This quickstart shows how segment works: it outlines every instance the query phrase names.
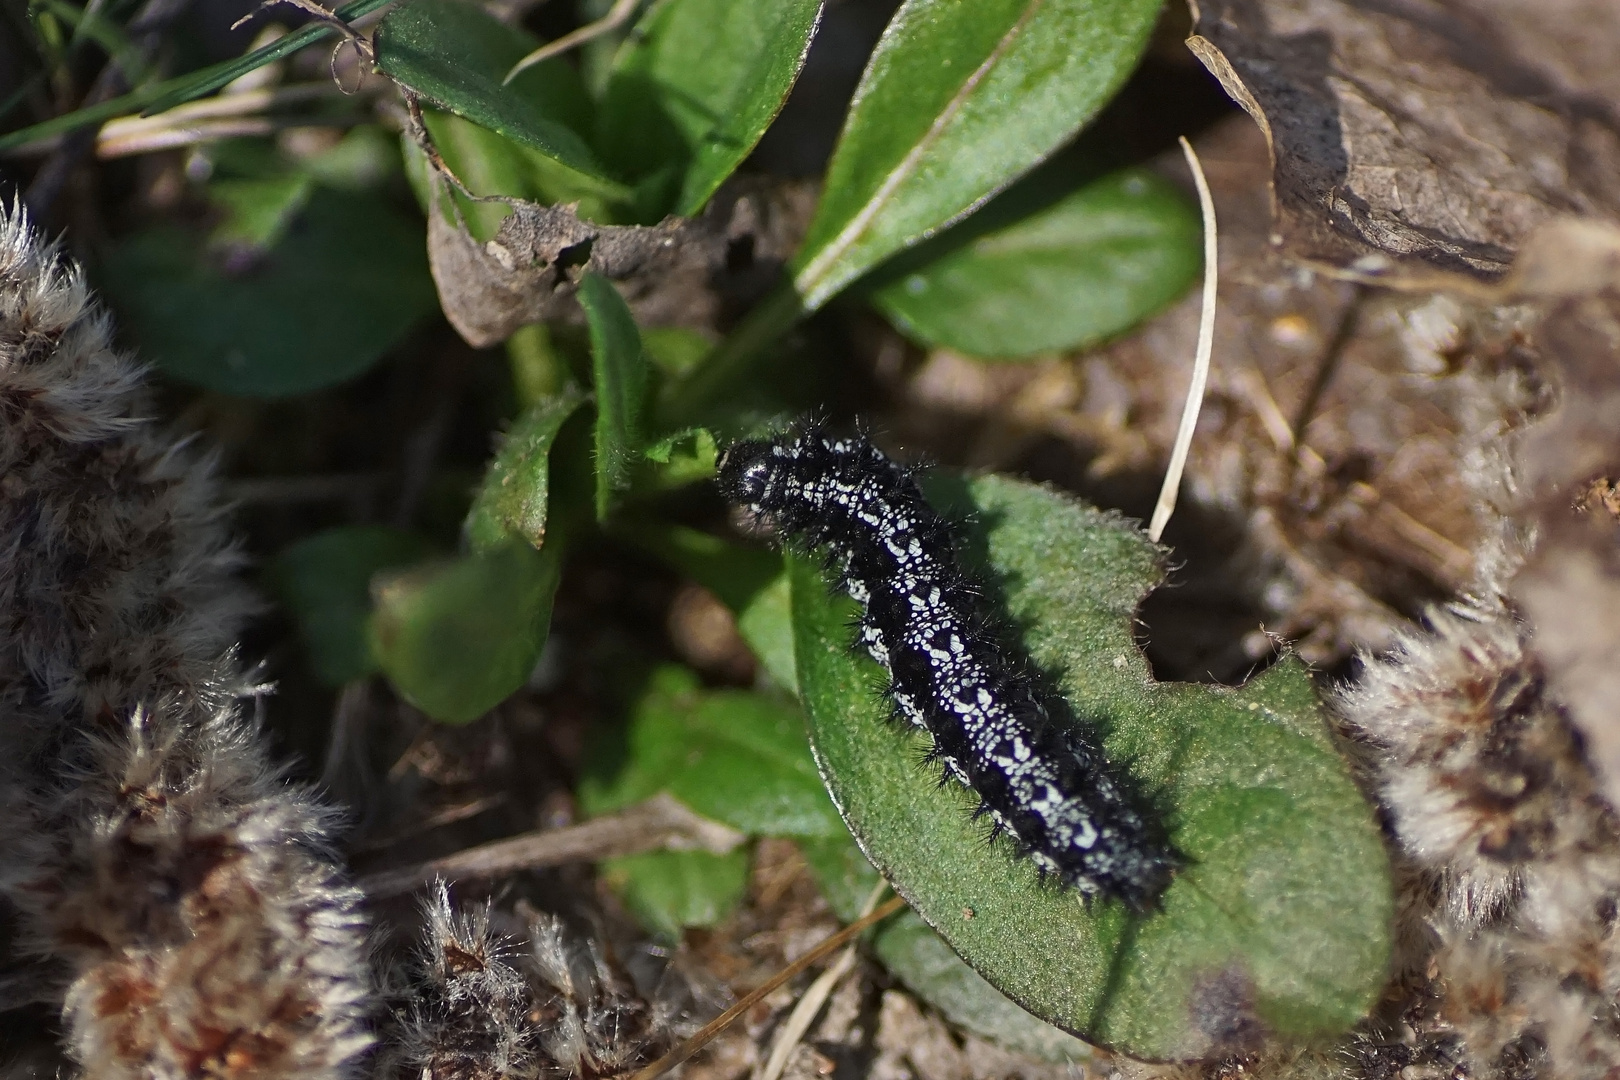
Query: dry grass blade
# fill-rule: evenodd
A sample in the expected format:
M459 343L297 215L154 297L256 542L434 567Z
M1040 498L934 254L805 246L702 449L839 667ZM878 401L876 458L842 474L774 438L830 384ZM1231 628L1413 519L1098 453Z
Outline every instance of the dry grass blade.
M830 936L814 948L741 999L674 1050L629 1076L627 1080L654 1080L692 1057L728 1026L781 985L836 951L866 929L899 910L906 904L902 897L896 896L882 906Z
M526 869L638 853L662 848L701 849L721 854L733 849L745 839L741 833L695 814L665 793L625 810L568 827L536 831L485 844L411 866L368 875L358 883L372 901L399 895L440 879L487 878Z
M1204 275L1202 309L1193 375L1170 460L1148 531L1149 538L1157 543L1175 507L1190 445L1204 397L1211 358L1218 283L1218 237L1214 205L1206 177L1196 153L1186 138L1182 137L1180 142L1197 187L1204 226Z
M503 85L508 84L524 70L617 29L630 20L640 0L617 0L609 12L600 19L579 28L533 51L520 60L504 77Z
M836 986L854 966L856 955L854 946L850 946L810 987L800 999L778 1033L766 1063L756 1080L777 1080L785 1070L793 1050L800 1042ZM861 918L870 914L888 887L887 882L881 882L872 891L860 912Z

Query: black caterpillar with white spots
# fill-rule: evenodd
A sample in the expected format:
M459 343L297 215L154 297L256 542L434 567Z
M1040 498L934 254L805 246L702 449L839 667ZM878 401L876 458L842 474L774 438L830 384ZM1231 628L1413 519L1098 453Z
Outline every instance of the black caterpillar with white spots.
M1176 861L1123 791L1090 733L1069 730L1052 721L1027 664L1006 645L1011 635L984 611L979 589L957 564L950 527L926 501L912 476L863 437L835 438L815 424L773 440L734 443L720 463L718 483L728 499L772 523L790 543L824 551L848 593L865 609L858 626L861 643L889 673L894 715L927 731L947 774L976 792L996 834L1007 834L1042 870L1090 897L1115 897L1138 911L1152 905L1167 883Z

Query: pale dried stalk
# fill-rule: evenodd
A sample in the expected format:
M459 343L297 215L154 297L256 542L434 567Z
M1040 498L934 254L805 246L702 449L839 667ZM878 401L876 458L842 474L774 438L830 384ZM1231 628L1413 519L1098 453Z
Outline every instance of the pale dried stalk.
M787 1065L793 1051L803 1038L835 988L856 964L856 948L851 944L829 968L820 975L804 993L778 1033L764 1068L759 1073L758 1080L779 1080ZM887 882L880 882L872 891L860 912L861 917L869 916L888 887Z
M521 870L639 853L658 849L703 850L720 855L730 851L744 840L743 834L695 814L670 796L662 793L641 804L576 825L521 834L408 867L376 873L361 880L360 886L372 900L400 895L441 879L489 878Z
M503 80L503 85L508 84L526 69L613 31L628 22L634 13L639 0L617 0L606 15L532 51L519 61L507 74Z
M1204 229L1204 274L1201 318L1192 379L1170 460L1148 531L1149 539L1157 543L1175 508L1190 446L1205 393L1210 365L1217 300L1218 274L1218 232L1212 196L1199 158L1188 140L1182 136L1180 142L1198 191Z
M338 95L340 91L323 83L247 90L188 103L151 117L127 116L109 121L97 132L96 155L103 160L186 145L217 138L267 134L283 126L311 126L309 122L286 118L275 119L257 114ZM61 145L62 137L52 137L25 144L8 151L6 157L27 158L51 152Z
M803 971L824 959L869 927L901 909L905 904L904 897L895 896L881 907L830 936L798 960L783 969L759 987L745 996L677 1048L630 1076L629 1080L655 1080L692 1057L728 1026L776 989Z

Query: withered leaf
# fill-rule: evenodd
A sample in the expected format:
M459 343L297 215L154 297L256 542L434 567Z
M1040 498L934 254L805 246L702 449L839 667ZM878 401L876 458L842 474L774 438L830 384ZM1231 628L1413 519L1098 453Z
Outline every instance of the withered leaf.
M442 209L446 198L441 189L427 225L430 263L446 318L469 344L480 348L498 344L523 325L549 320L579 321L579 310L573 299L582 275L594 271L617 284L640 325L714 328L769 289L802 234L812 200L803 187L738 178L724 186L696 219L668 218L654 226L602 225L580 219L573 205L545 206L515 198L493 198L511 209L492 241L480 243Z
M1614 76L1614 50L1620 42L1620 6L1605 0L1562 0L1546 5L1501 0L1192 0L1196 26L1189 45L1261 126L1271 143L1278 234L1287 254L1363 271L1390 269L1389 256L1398 270L1446 270L1489 281L1501 276L1529 233L1554 217L1573 215L1620 219L1620 80Z

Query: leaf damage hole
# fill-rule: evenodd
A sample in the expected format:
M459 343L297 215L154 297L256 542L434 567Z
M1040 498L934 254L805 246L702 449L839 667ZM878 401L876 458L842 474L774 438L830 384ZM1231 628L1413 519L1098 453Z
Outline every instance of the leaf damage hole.
M591 257L594 242L594 238L590 237L560 249L553 263L553 270L555 277L555 284L559 286L573 279L570 270L577 267L583 268L587 265Z
M728 240L725 251L725 267L728 274L734 275L739 274L751 268L755 261L755 236L750 233Z

